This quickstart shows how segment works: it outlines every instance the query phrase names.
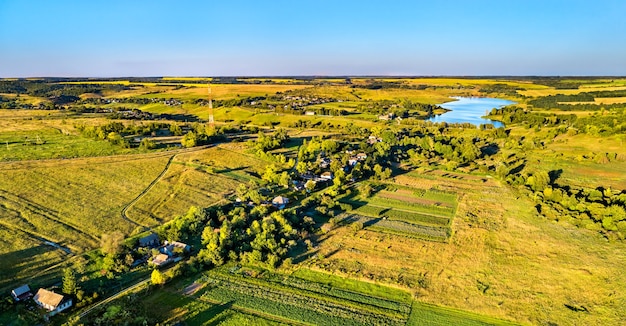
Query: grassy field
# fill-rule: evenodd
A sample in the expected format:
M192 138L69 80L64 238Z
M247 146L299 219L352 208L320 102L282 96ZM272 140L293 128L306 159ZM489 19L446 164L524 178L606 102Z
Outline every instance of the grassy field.
M395 183L429 188L434 186L455 191L459 194L458 212L452 224L454 235L449 243L426 242L402 236L363 230L356 232L350 227L338 227L322 237L319 252L324 258L310 263L316 268L345 277L362 279L400 286L412 292L419 302L446 306L523 323L544 324L551 322L559 324L619 324L626 321L626 315L620 307L626 300L626 296L615 289L626 286L626 278L622 272L626 246L622 244L610 245L598 234L571 226L538 219L532 208L532 203L512 190L489 180L482 182L444 177L433 172L422 176L404 175L396 178ZM577 307L583 306L590 311L584 314L568 309L566 305Z
M21 231L10 233L4 240L11 243L15 242L15 246L3 246L0 254L7 262L0 267L0 272L9 277L2 279L28 279L37 268L21 269L18 274L15 267L44 259L51 255L53 261L58 251L41 245L44 240L53 242L69 248L75 254L99 246L99 238L101 234L118 230L128 235L137 227L132 223L123 219L120 214L122 207L141 192L163 169L169 157L159 153L155 154L73 159L0 163L0 226L6 229ZM29 255L20 254L21 250L30 250L24 245L19 245L22 241L37 245ZM44 255L38 258L35 254L40 252Z
M419 168L397 176L369 198L352 197L341 199L353 209L339 217L345 222L362 222L363 230L339 223L328 232L312 235L315 243L292 267L270 271L248 266L231 273L230 267L209 271L196 281L202 287L197 293L184 293L191 280L173 282L161 289L147 291L132 303L161 323L195 325L277 325L281 324L402 325L464 325L507 324L506 319L526 324L569 324L614 325L626 324L626 294L620 290L626 288L626 244L617 241L610 243L598 233L561 222L548 221L537 213L534 201L514 187L504 186L487 174L471 164L453 172L437 170L432 157ZM207 207L231 198L239 184L258 179L269 162L249 153L245 143L231 142L205 148L154 152L116 147L107 142L85 138L75 129L76 124L98 125L112 121L97 115L78 115L68 111L0 110L0 239L4 240L0 247L0 290L5 291L27 281L33 286L57 284L63 263L78 261L79 255L99 246L100 235L118 230L129 236L147 226L156 226L186 212L190 206ZM349 124L370 128L381 125L374 114L356 112L365 101L409 99L416 102L436 104L450 100L450 96L501 96L479 92L481 87L498 84L519 88L518 93L529 97L626 89L626 80L564 81L581 86L577 89L562 90L528 81L451 78L378 79L427 87L372 90L360 87L371 82L370 78L353 78L354 88L338 77L320 80L334 85L293 85L303 81L289 78L275 78L275 84L211 84L213 99L222 100L287 92L297 95L344 100L310 107L344 109L354 114L336 117L277 113L244 107L215 107L216 125L231 124L289 127L301 119L315 125L315 129L289 129L292 140L279 152L293 158L303 138L324 134L335 140L339 127ZM556 182L575 187L610 187L615 190L626 190L626 162L615 158L597 163L597 153L626 154L623 135L601 137L584 134L549 137L550 127L531 129L510 126L511 137L542 138L545 144L524 152L525 172L562 170ZM90 84L114 83L129 86L129 90L82 94L81 98L105 97L176 98L186 102L172 107L161 103L129 105L153 113L185 114L208 120L208 108L191 102L208 98L206 84L191 83L205 78L165 78L158 82L94 81ZM467 139L484 137L482 130L429 129L436 136L460 132ZM499 145L493 165L521 151ZM19 95L22 103L38 104L50 99ZM597 98L596 103L622 103L624 98ZM96 256L92 273L100 273ZM555 112L585 116L588 112Z
M228 195L233 194L237 186L241 183L247 183L251 180L259 180L255 176L262 173L267 163L257 157L243 153L244 148L233 144L226 144L204 150L177 155L161 180L128 210L128 214L133 220L146 225L158 225L186 212L190 206L205 207L213 204L223 199Z

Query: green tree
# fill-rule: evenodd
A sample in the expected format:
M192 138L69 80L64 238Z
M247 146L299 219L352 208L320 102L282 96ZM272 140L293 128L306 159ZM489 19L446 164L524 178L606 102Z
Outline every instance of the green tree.
M197 135L193 132L189 132L183 136L181 140L181 145L186 148L195 147L197 144Z
M151 139L147 138L143 138L140 143L140 148L145 149L152 149L156 148L156 144Z
M368 183L364 183L359 186L359 192L362 197L363 198L367 198L371 196L373 190L372 186Z
M268 182L269 183L277 183L278 175L277 176L278 168L273 164L266 166L266 168L264 174L263 173L262 179Z
M78 288L76 277L74 270L71 268L65 268L64 270L63 281L63 285L62 289L63 293L70 295L74 295L77 292Z
M316 183L314 182L315 181L309 180L304 185L307 192L309 192L309 193L315 189Z
M296 170L301 174L303 174L307 172L308 170L307 164L305 162L299 161L296 166Z
M281 173L278 183L286 188L288 188L291 183L291 178L289 174L286 171Z

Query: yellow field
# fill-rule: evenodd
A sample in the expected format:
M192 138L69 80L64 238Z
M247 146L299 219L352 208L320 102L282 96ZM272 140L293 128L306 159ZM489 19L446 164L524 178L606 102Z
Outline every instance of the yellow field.
M207 207L225 198L226 194L232 194L240 183L247 183L248 179L253 179L248 172L262 173L267 163L254 156L241 153L243 148L238 148L233 145L226 144L204 150L177 155L161 180L135 204L128 210L128 216L141 224L154 226L167 221L178 215L184 214L192 206Z
M614 97L612 98L594 98L594 102L559 102L559 104L568 104L572 105L579 104L619 104L626 103L626 97Z
M533 97L537 97L553 95L559 94L568 95L572 95L581 93L585 92L602 91L611 91L626 90L626 86L600 86L588 85L584 85L577 89L556 89L551 87L543 89L529 89L517 92L520 94L526 96Z

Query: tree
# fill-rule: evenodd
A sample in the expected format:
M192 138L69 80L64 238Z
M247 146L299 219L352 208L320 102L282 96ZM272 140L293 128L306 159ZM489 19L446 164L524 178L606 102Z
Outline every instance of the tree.
M316 183L314 182L315 181L309 180L304 185L307 192L309 192L309 193L315 189Z
M307 164L305 162L299 161L296 166L296 170L301 174L303 174L307 172L308 170Z
M157 269L154 269L151 275L151 283L154 285L161 285L165 284L166 280L165 276Z
M197 142L197 137L195 133L193 132L189 132L183 136L181 140L181 145L186 148L188 148L196 146Z
M125 236L119 231L115 231L109 234L103 234L101 238L101 243L102 251L107 254L114 256L118 254L121 250L123 241Z
M70 295L72 295L76 293L78 289L75 273L73 269L71 268L65 268L64 271L63 281L63 285L62 289L63 293Z
M291 183L291 179L290 175L286 172L282 172L279 179L279 184L285 187L286 189Z
M273 164L266 166L266 169L262 177L262 179L268 182L269 183L276 183L277 179L277 176L278 168Z
M140 148L145 149L152 149L156 148L156 144L151 139L147 138L143 138L140 143Z
M367 198L371 196L373 189L369 183L363 183L363 184L359 186L359 192L362 197L363 198Z

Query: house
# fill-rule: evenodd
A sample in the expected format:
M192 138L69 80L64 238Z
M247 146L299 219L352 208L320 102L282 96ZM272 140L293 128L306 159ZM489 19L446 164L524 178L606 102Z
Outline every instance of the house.
M368 141L366 141L370 144L374 144L378 142L380 142L383 140L380 138L372 135L368 137Z
M333 177L332 173L327 171L328 172L325 172L320 175L320 179L325 180L332 180L333 178Z
M184 243L176 241L173 241L169 244L176 248L178 248L182 249L183 252L189 252L191 248L190 246Z
M324 169L329 167L330 163L331 163L331 159L329 158L324 157L319 160L319 164L320 168Z
M306 110L305 115L309 116L313 116L317 113L316 112L312 111L307 111Z
M350 157L348 161L348 165L352 167L356 165L357 164L359 160L355 157Z
M176 255L175 250L178 249L180 254L180 252L185 253L190 251L191 247L185 243L174 241L171 242L165 241L164 245L159 249L160 252L167 255L171 257Z
M356 159L360 161L364 161L363 160L367 159L367 154L362 152L356 155Z
M73 303L71 297L66 297L60 294L40 288L33 298L34 301L40 306L46 309L50 312L49 316L52 316L67 309L71 307Z
M159 236L154 233L152 233L149 235L139 239L138 242L138 246L141 247L153 247L158 246L159 242L159 238L157 237Z
M386 121L391 120L395 118L395 114L393 113L386 113L388 114L379 115L378 118L379 120L383 120Z
M281 196L276 196L272 201L272 205L278 209L284 209L289 202L289 199L285 197Z
M160 267L170 262L170 256L169 256L166 254L158 254L152 261L152 263L158 267Z
M33 295L28 285L25 284L11 291L11 294L15 301L23 301L33 296Z

